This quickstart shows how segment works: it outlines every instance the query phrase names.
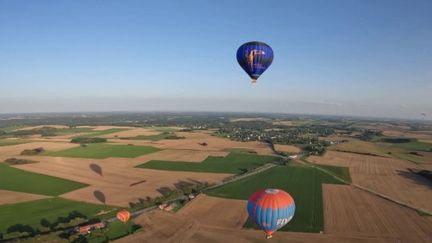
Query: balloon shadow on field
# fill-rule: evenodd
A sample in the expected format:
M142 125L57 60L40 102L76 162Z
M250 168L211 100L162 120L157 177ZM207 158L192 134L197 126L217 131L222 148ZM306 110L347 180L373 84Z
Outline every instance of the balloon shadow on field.
M408 169L408 171L398 170L397 171L398 175L410 180L418 185L424 186L429 188L432 189L432 181L424 175L422 177L421 172L423 171L412 169ZM423 173L425 171L424 169Z
M89 166L92 171L100 175L101 176L103 176L102 172L102 168L98 165L93 163L94 164L90 164Z
M97 190L93 192L93 194L96 199L104 204L105 204L106 200L106 198L103 192L102 192L98 190Z

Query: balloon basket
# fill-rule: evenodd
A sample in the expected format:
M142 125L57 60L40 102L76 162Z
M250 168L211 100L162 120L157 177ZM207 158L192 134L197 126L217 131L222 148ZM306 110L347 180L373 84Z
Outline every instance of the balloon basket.
M271 239L273 236L274 235L266 235L266 239Z

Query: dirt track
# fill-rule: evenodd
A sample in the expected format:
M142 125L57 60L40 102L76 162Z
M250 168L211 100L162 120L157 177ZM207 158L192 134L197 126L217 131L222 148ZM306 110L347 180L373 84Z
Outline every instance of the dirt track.
M308 158L309 161L317 163L349 167L350 172L353 183L357 184L407 204L416 208L432 211L432 183L424 178L416 175L408 171L407 168L414 168L419 169L423 168L412 163L390 158L386 158L333 151L329 151L323 156L312 156Z
M350 186L340 185L323 185L324 205L325 232L330 234L341 235L376 236L393 237L398 237L404 242L432 242L432 222L425 217L420 216L416 211L398 205L394 203Z

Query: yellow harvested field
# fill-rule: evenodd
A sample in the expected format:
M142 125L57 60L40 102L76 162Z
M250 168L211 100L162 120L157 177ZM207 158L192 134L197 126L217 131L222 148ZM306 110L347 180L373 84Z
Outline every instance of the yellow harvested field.
M113 139L109 140L118 143L127 144L142 145L153 146L158 148L169 149L201 150L202 151L227 151L238 148L256 151L259 154L268 155L273 154L273 152L268 145L257 141L251 142L244 142L234 141L224 138L217 137L212 135L207 132L176 132L177 135L185 137L185 139L178 139L180 140L171 139L156 141L131 140ZM201 145L204 143L208 144L205 146Z
M287 145L275 144L274 146L276 151L288 153L292 153L296 154L301 152L301 149L293 145Z
M426 179L410 172L407 168L418 169L423 169L424 167L400 160L391 158L387 158L332 151L328 151L324 156L310 156L308 160L315 163L349 167L349 169L353 183L389 197L393 199L401 202L416 208L432 212L432 183Z
M28 149L33 149L42 147L46 150L54 151L66 149L79 146L78 144L67 143L51 142L30 142L32 143L18 144L19 145L1 146L0 149L0 161L2 161L7 158L20 155L23 150ZM32 157L33 160L37 157Z
M156 135L160 133L154 130L143 128L131 128L133 129L118 132L114 133L107 134L100 137L109 138L115 138L113 137L123 138L139 136L143 136Z
M23 202L36 200L41 199L47 198L50 196L46 196L34 194L19 192L4 190L0 190L0 205L6 204L10 204Z
M131 159L123 158L121 159L113 158L102 160L75 158L67 158L43 156L38 156L39 163L19 165L15 167L25 170L72 180L88 184L92 186L70 192L61 196L63 197L76 200L97 203L102 203L93 195L94 191L98 190L104 193L107 204L122 206L127 206L130 201L136 201L140 198L160 196L161 194L158 190L162 190L168 188L175 188L185 184L192 184L198 182L202 182L217 183L232 174L214 173L180 172L134 168L135 165L141 163L136 159ZM90 164L97 164L101 169L101 175L90 169ZM33 158L33 156L20 156L17 158ZM139 184L131 186L134 182Z
M250 230L226 227L213 226L212 217L205 222L179 214L168 213L158 210L143 214L134 219L134 222L142 226L143 231L120 239L114 242L122 243L137 242L151 243L152 242L184 242L199 243L206 242L210 243L229 242L238 242L242 243L257 242L268 242L270 241L265 239L263 231L257 230ZM280 243L284 242L307 243L332 243L336 242L353 243L363 242L378 243L392 243L401 242L392 237L379 237L357 236L342 235L340 236L328 234L305 233L283 232L276 232L270 242ZM225 211L219 211L221 215ZM203 212L203 216L209 212Z
M248 215L246 208L247 201L242 200L228 199L221 198L208 196L204 194L200 194L200 195L181 209L178 213L179 214L196 221L201 224L212 226L223 227L234 229L241 229L243 225L246 222Z
M399 238L401 242L432 242L432 221L425 217L420 216L416 211L399 205L392 202L353 187L344 185L323 185L325 233L337 235L353 235L366 236L389 237L395 237Z
M191 150L179 150L167 149L160 151L156 152L145 155L138 158L140 162L146 162L152 160L178 161L191 162L201 162L209 156L220 157L224 157L228 155L228 152L220 151L213 151Z

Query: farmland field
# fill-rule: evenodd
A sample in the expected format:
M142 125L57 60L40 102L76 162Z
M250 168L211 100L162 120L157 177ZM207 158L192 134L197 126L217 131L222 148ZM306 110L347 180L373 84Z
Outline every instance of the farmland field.
M432 211L432 204L430 203L432 199L431 183L425 179L409 171L408 169L416 169L421 170L425 168L421 165L417 165L413 163L393 158L387 158L350 153L332 151L328 151L324 156L310 156L307 160L319 164L327 164L337 166L349 167L351 177L354 184L367 188L376 192L382 194L411 206L428 211Z
M393 145L393 146L404 149L409 150L419 151L432 152L432 144L425 142L418 141L414 139L409 142L405 143L398 143Z
M0 146L4 146L15 145L19 144L28 143L28 141L20 139L0 139Z
M135 146L123 145L101 144L90 144L85 147L77 147L59 151L51 152L49 151L43 154L45 155L59 157L85 158L104 159L104 158L113 157L134 158L143 155L161 150L156 148L148 146Z
M349 152L362 154L366 154L385 157L391 157L388 153L388 149L381 147L376 144L371 142L367 142L359 140L350 140L350 141L330 146L328 149L331 150L343 152Z
M246 170L252 169L273 161L277 159L276 157L259 155L254 154L236 153L231 153L225 157L214 157L210 156L201 163L185 162L181 162L163 161L153 160L136 167L143 168L163 170L182 171L204 172L227 173L233 173L238 174Z
M184 137L177 136L175 133L165 132L163 132L158 134L152 135L138 135L134 137L123 138L123 139L136 140L142 140L157 141L165 139L184 139Z
M392 235L401 239L401 242L432 242L432 221L425 217L420 216L416 211L405 207L401 207L394 203L350 186L342 185L324 185L323 189L324 193L325 229L325 233L334 234L367 235L374 236Z
M321 184L325 183L338 184L342 184L332 177L314 168L297 165L291 165L287 166L279 166L268 170L264 172L230 184L222 186L208 192L208 195L227 198L247 200L250 195L257 190L263 188L279 188L285 190L291 194L296 202L296 210L294 218L291 222L281 229L283 231L318 232L323 230L323 207L322 200L323 200ZM255 227L253 221L249 220L245 223L245 227Z
M5 205L0 205L0 233L5 233L8 227L17 224L21 224L28 225L34 228L41 227L40 223L41 219L46 219L51 222L54 222L59 217L66 217L71 211L76 211L87 216L87 218L96 218L98 213L112 209L111 207L103 205L99 205L80 202L57 198L52 198L48 199L44 199L28 202Z
M95 137L109 134L114 133L115 133L128 130L127 128L110 128L112 129L100 130L93 130L85 133L85 134L79 136L88 137Z
M80 183L73 181L64 179L30 172L18 169L7 165L3 163L0 163L0 189L38 194L44 195L55 196L87 186L88 185Z

